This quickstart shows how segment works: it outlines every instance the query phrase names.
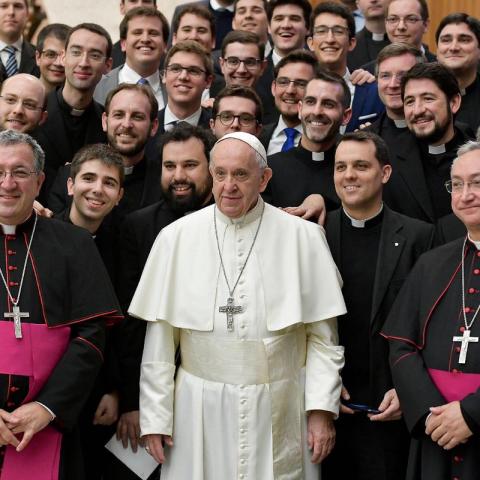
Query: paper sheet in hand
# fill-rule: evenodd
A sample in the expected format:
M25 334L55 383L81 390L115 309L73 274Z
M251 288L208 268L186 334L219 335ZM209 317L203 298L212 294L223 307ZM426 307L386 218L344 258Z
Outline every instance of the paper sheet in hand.
M154 470L158 465L151 455L148 454L144 448L139 446L135 454L130 447L124 449L121 441L116 439L116 435L113 435L111 439L107 443L105 447L132 471L143 480L147 480Z

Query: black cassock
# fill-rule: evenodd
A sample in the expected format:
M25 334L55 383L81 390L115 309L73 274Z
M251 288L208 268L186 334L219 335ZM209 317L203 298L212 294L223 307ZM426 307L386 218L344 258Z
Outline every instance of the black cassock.
M410 452L407 479L434 480L456 478L467 480L478 479L480 474L480 361L480 343L470 343L465 365L459 362L461 343L452 339L462 335L465 328L462 311L461 262L463 238L431 251L421 257L398 296L382 333L390 340L390 358L393 378L402 406L407 426L414 438ZM466 443L446 452L425 434L425 421L431 406L438 406L459 399L463 416L473 434ZM467 322L470 323L480 303L480 253L471 242L467 242L465 260L465 301ZM476 319L471 327L471 337L480 337L480 320Z
M39 217L26 266L24 281L19 300L19 307L22 312L28 312L29 316L22 318L22 339L15 338L12 320L3 312L12 312L12 306L4 285L0 283L0 322L2 326L0 344L10 344L10 355L28 341L30 332L40 332L41 338L45 339L43 356L33 353L33 375L18 374L13 366L8 372L8 362L15 364L15 357L6 359L8 349L0 348L0 408L11 412L24 402L35 401L41 402L55 413L56 419L47 428L57 435L61 444L59 463L60 478L71 480L83 478L82 471L81 454L75 441L75 425L79 414L89 394L102 363L105 338L105 324L121 319L120 310L109 278L91 236L86 230L52 219ZM0 229L0 266L14 298L18 296L27 249L34 224L35 214L24 223L17 226L14 234L4 234ZM52 363L52 368L41 387L35 387L37 366L55 355L59 358ZM15 453L9 448L2 447L0 461L4 476L10 462L15 462ZM63 336L63 345L56 351L54 336ZM40 473L36 471L25 474L25 478L39 478ZM29 444L25 450L24 465L29 463Z

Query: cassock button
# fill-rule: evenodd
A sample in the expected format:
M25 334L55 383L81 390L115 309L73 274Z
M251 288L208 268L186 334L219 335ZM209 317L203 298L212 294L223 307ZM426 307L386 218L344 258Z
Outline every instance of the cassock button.
M480 258L480 253L478 250L476 254L478 258L479 256Z
M454 369L453 368L452 373L456 374L461 373L458 369Z
M474 269L473 272L475 275L479 275L480 273L480 269Z
M10 265L8 268L9 271L17 270L18 268L18 267Z
M455 350L458 354L461 350L461 347L460 346L456 346L458 347L455 347Z
M472 294L476 292L475 288L469 288L468 291L468 293Z
M9 286L17 286L19 285L18 282L10 281L9 282Z
M15 405L15 403L13 402L7 402L7 406L10 407L16 406Z
M19 389L19 387L12 386L10 389L10 392L14 393L18 391Z
M459 329L459 331L463 333L465 331L465 327L463 326L462 325Z
M466 312L464 313L468 313L472 310L471 309L470 307L465 307L464 311Z
M458 463L461 461L461 456L460 458L457 454L455 457L454 455L454 460L457 464Z

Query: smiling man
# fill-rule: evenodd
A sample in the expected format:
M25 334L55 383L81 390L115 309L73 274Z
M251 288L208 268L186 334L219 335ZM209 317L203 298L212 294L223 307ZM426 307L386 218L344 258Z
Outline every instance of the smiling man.
M11 129L19 131L23 133L30 133L40 125L46 121L48 115L45 108L46 98L45 88L39 79L29 74L17 74L14 79L6 79L1 86L0 95L0 129L5 130Z
M480 213L480 143L468 142L458 150L458 157L453 161L450 180L444 185L451 195L452 211L464 225L468 234L424 255L413 269L393 307L383 331L389 341L392 375L399 396L407 426L413 438L407 480L421 478L423 472L429 472L432 478L460 478L472 480L477 477L480 465L477 453L480 447L478 412L480 408L478 386L480 367L480 324L475 319L479 301L478 271L479 267Z
M478 71L480 60L480 20L464 13L456 13L446 16L440 23L436 32L437 51L438 61L452 70L459 84L462 96L462 102L456 120L467 123L475 132L480 124L480 111L478 107L480 100L480 77Z
M111 54L112 44L110 36L107 31L97 24L89 23L83 23L71 29L66 40L65 51L62 58L65 68L65 85L61 88L50 93L47 98L47 110L49 114L46 122L37 129L34 134L46 154L46 180L41 201L45 201L59 167L71 161L75 153L86 144L93 143L106 142L101 126L102 107L93 98L94 90L101 78L111 67Z
M65 79L65 71L62 59L65 47L65 43L70 27L63 24L54 23L48 25L42 29L38 35L36 49L36 63L40 70L40 79L46 90L47 94L64 83Z
M38 218L33 209L33 203L44 179L43 169L44 157L40 146L26 134L13 131L2 131L0 135L0 221L2 225L2 275L9 281L2 286L1 307L4 312L0 327L0 432L0 467L3 478L67 479L82 478L82 456L78 446L77 434L73 434L80 413L102 364L105 339L104 322L121 318L112 286L90 234L84 230L54 219Z
M336 270L319 227L265 204L260 196L271 176L266 160L266 152L256 137L243 131L223 136L213 148L210 159L215 204L185 217L163 229L155 242L130 307L130 314L148 321L140 384L140 423L147 450L162 466L162 479L190 480L193 472L201 479L246 477L267 480L284 477L311 480L319 478L318 464L330 453L333 442L333 418L337 415L340 384L338 369L343 362L342 348L336 346L336 315L345 312ZM174 379L175 351L178 344L183 360ZM188 297L196 309L185 310L183 300ZM306 365L306 382L300 378ZM293 289L291 271L296 271ZM237 265L243 265L239 275Z
M96 101L103 105L109 92L122 83L138 83L148 85L152 90L157 100L160 109L164 108L166 101L166 94L163 87L159 70L161 60L164 55L169 32L168 22L163 14L158 10L148 7L137 7L128 11L120 24L122 50L126 52L126 59L124 64L114 69L105 75L95 88L94 97Z
M336 425L336 444L332 453L321 468L323 480L365 478L380 480L405 480L406 468L410 439L401 415L401 407L391 376L388 360L388 342L379 334L402 283L420 255L430 248L434 230L431 225L396 213L382 203L383 186L388 182L392 170L386 143L373 132L360 131L347 134L340 140L335 155L334 180L336 192L342 203L342 208L328 215L326 224L327 240L344 282L343 291L348 313L339 318L339 341L345 348L345 366L342 372L343 387L341 413ZM365 406L355 410L349 402Z
M458 83L452 72L438 63L427 63L414 65L401 79L401 93L404 104L405 120L408 128L413 135L403 138L392 152L391 160L393 171L390 181L386 186L384 198L390 207L409 216L422 219L434 223L440 218L451 213L450 198L443 185L449 177L451 164L456 155L457 148L469 139L469 131L454 123L454 118L461 104L461 97Z
M333 180L333 170L335 145L341 126L347 124L351 116L350 101L350 92L344 80L336 74L319 70L306 86L303 99L299 101L299 115L301 119L303 134L297 147L269 156L268 162L273 172L273 176L264 195L266 200L276 206L285 207L298 205L310 194L320 194L324 197L327 211L339 207L339 201L334 189Z

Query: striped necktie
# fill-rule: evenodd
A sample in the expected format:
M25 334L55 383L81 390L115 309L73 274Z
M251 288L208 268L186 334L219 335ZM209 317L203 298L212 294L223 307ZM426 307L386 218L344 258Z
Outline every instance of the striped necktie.
M18 72L18 68L16 59L15 55L16 51L15 47L9 45L4 48L4 51L8 53L8 57L7 62L5 67L6 71L7 77L10 77L14 75Z

